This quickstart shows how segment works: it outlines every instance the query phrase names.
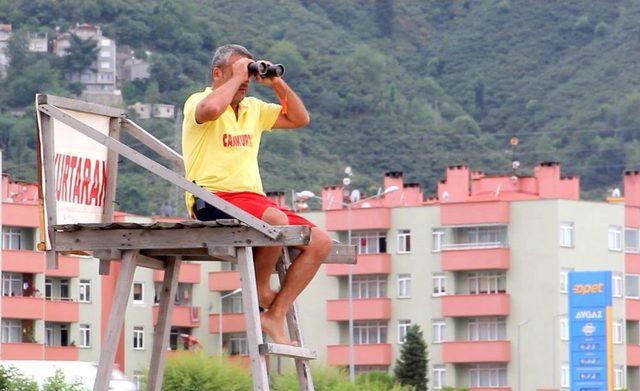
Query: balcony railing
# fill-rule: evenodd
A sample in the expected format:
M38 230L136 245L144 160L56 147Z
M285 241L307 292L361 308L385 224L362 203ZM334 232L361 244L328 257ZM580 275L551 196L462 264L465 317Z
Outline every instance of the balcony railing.
M379 253L377 254L361 254L357 255L357 263L352 266L352 275L364 275L381 274L388 275L391 271L391 255L387 253ZM350 265L340 264L326 264L326 273L330 276L341 276L348 275Z
M354 345L354 361L355 365L392 365L392 344L363 344L361 345ZM329 365L338 366L349 365L349 345L328 345L327 358Z
M353 231L358 230L372 230L376 229L383 230L388 230L391 225L391 210L388 208L354 208L351 213L350 219L348 209L334 210L325 211L326 221L326 229L329 231L347 231L350 227Z
M200 284L200 277L201 265L197 263L187 263L185 262L180 265L178 281L179 283ZM163 281L164 275L164 271L158 270L154 270L153 279L154 277L154 282L159 282Z
M456 364L458 363L510 362L510 341L451 341L442 343L442 348L443 362Z
M245 317L243 313L223 313L222 318L222 333L230 333L245 332L246 328ZM220 313L209 314L209 333L220 333Z
M640 345L634 344L628 344L627 347L627 366L629 366L640 367Z
M510 249L500 247L498 248L484 248L442 251L441 255L441 270L446 271L479 270L506 270L510 268Z
M240 271L220 271L216 272L209 272L209 279L208 283L210 291L220 292L227 291L232 291L237 289L241 287L240 275Z
M44 345L36 343L2 343L1 351L3 360L41 360L45 359Z
M508 246L505 242L497 241L495 242L480 242L458 243L442 243L442 250L454 250L477 249L485 249L504 248Z
M45 320L55 322L79 322L79 303L71 300L50 300L48 298L45 302Z
M45 360L75 361L78 361L78 348L74 346L45 346Z
M353 320L387 320L391 318L391 301L387 298L368 298L364 299L353 299ZM345 321L349 320L349 299L339 299L337 300L327 300L327 315L329 321Z
M2 296L2 318L27 319L43 319L44 313L44 297L7 296Z
M445 225L484 224L489 223L508 223L510 218L509 213L509 203L502 201L494 201L490 202L475 202L453 203L445 203L440 206L441 223Z
M186 306L175 305L173 309L172 320L171 325L177 327L195 328L200 326L200 318L201 314L200 307ZM157 324L159 308L157 305L154 305L152 309L153 324L156 325Z
M510 298L509 294L499 293L494 294L484 294L456 295L442 296L442 315L446 317L465 317L488 316L508 316L510 312Z

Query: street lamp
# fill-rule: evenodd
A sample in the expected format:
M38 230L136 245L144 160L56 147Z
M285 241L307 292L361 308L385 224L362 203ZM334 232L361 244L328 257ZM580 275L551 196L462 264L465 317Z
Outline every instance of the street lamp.
M355 381L355 362L354 329L353 288L352 284L353 276L353 264L348 264L348 288L349 336L349 375L351 382ZM351 202L347 203L340 200L333 200L347 208L347 228L348 244L352 244L352 230L351 213L353 205L361 204L369 200L379 198L396 191L400 190L399 186L392 185L378 192L378 194L360 200L360 193L357 189L353 191L350 198ZM314 198L322 200L323 199L310 191L307 190L295 193L296 199L303 202L310 198ZM347 176L343 181L344 186L350 185L350 180ZM349 166L344 172L351 177L351 171Z
M521 381L521 333L520 331L521 327L525 325L531 321L528 319L518 323L517 330L517 339L518 343L517 347L518 367L517 366L518 386L518 390L522 390Z
M221 295L219 299L219 306L220 310L219 319L219 354L220 360L222 360L223 352L223 314L224 312L222 307L223 305L223 299L231 296L241 292L243 288L239 288L225 295Z

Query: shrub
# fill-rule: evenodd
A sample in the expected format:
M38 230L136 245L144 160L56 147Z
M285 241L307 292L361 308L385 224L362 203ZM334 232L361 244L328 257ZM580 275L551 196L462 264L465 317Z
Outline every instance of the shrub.
M243 391L252 389L252 383L250 374L243 369L225 359L221 360L217 357L213 357L202 354L183 353L168 360L164 376L162 390L167 391L196 390L207 391L221 390L230 391Z
M57 369L54 375L46 379L43 387L43 391L84 391L85 389L80 381L76 380L72 383L68 383L63 373L60 369Z
M23 391L39 391L39 389L36 381L23 375L14 367L8 367L0 366L0 390Z

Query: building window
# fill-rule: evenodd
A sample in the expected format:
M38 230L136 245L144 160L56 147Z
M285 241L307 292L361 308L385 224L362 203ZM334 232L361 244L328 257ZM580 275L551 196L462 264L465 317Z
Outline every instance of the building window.
M444 229L434 229L432 233L432 251L435 252L439 252L442 250L442 246L444 242L444 237L445 233Z
M233 294L235 295L228 296L223 299L222 312L227 313L243 313L243 303L241 294ZM227 291L225 292L221 292L222 297L223 296L228 294L232 291Z
M446 339L446 323L445 319L432 319L432 343L443 343Z
M133 303L138 304L143 304L144 302L144 283L136 282L134 282L133 287Z
M625 277L625 285L624 283L625 295L627 297L636 298L640 298L640 275L632 274L626 274Z
M67 279L61 279L60 282L60 299L70 299L70 291L69 287L70 281Z
M433 372L433 389L436 390L440 390L445 386L446 380L446 369L444 365L435 365L434 364L432 374Z
M231 355L248 355L248 344L246 335L238 333L236 334L230 334L228 338L226 339L225 344L227 346L228 354Z
M560 322L560 337L561 341L568 341L569 339L569 324L568 319L566 316L562 316L559 318Z
M398 323L398 343L402 345L405 341L407 333L408 330L411 325L411 321L409 320L399 320Z
M619 319L615 319L614 318L612 327L613 333L613 343L616 344L623 344L623 336L624 331L623 320Z
M625 239L624 237L625 252L634 253L640 253L640 230L636 228L625 228Z
M356 245L358 250L358 254L369 254L386 253L386 232L353 232L351 240L351 244Z
M103 58L109 58L111 54L110 53L108 50L104 50L100 52L100 57Z
M21 274L15 273L2 273L2 294L5 296L23 296L23 279Z
M387 343L387 323L384 321L356 321L354 324L354 344L382 344Z
M609 226L608 233L608 238L609 250L614 251L622 251L622 230L620 226Z
M506 292L506 274L502 272L489 271L491 272L474 272L468 273L468 278L469 294L483 294L502 293Z
M387 277L383 275L356 275L352 277L352 283L353 287L352 291L353 297L358 299L371 298L382 298L387 297Z
M570 371L568 363L563 363L561 366L561 372L560 370L561 377L560 384L562 388L569 388L570 386Z
M104 47L106 46L110 46L110 42L112 42L110 40L106 38L102 38L100 41L101 46Z
M90 302L91 300L91 281L87 279L81 279L79 285L79 301L82 302Z
M237 262L221 262L221 271L236 271L238 270L238 266ZM140 110L144 111L144 107Z
M397 243L397 253L411 253L411 234L409 229L402 229L398 230Z
M472 318L468 320L468 340L473 341L479 341L502 340L506 339L506 323L505 318L499 317L490 317L484 318Z
M411 274L399 274L398 277L398 298L409 298L411 295Z
M45 328L45 340L44 344L47 346L52 346L53 344L53 328L51 325L47 325Z
M24 237L24 231L22 228L8 227L3 227L3 241L2 248L6 250L18 250L23 249L22 245Z
M22 342L22 321L14 319L2 319L2 343L18 343Z
M489 363L490 364L472 364L469 369L470 387L507 387L507 374L506 365Z
M573 271L571 270L573 269L561 269L560 272L560 292L562 293L566 293L568 292L569 280L569 272Z
M433 296L439 296L446 295L446 277L444 273L433 273L432 275L433 287Z
M624 367L622 366L615 366L614 369L614 375L613 373L614 381L614 390L620 390L624 389Z
M623 273L616 272L612 273L612 293L613 297L622 297L623 295L622 283L623 279L622 274Z
M559 243L560 247L574 247L574 224L571 222L561 222L559 228Z
M110 63L108 62L101 62L100 64L100 68L103 69L108 69L110 67Z
M442 249L461 249L484 248L499 248L507 246L507 226L501 225L495 226L484 226L462 227L452 228L445 241L442 245Z
M142 326L134 326L133 333L133 348L139 350L145 349L144 348L144 327Z
M89 348L91 345L91 326L88 324L80 324L79 328L80 334L80 343L79 347L84 348Z
M52 297L52 290L53 284L51 279L45 279L45 298L50 300Z

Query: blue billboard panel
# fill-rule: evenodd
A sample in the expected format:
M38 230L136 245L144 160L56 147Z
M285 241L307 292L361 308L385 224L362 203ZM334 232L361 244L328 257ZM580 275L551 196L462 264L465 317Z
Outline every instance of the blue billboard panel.
M569 319L571 386L571 391L612 391L612 373L613 364L611 360L612 345L611 332L611 317L612 303L611 272L569 272Z

